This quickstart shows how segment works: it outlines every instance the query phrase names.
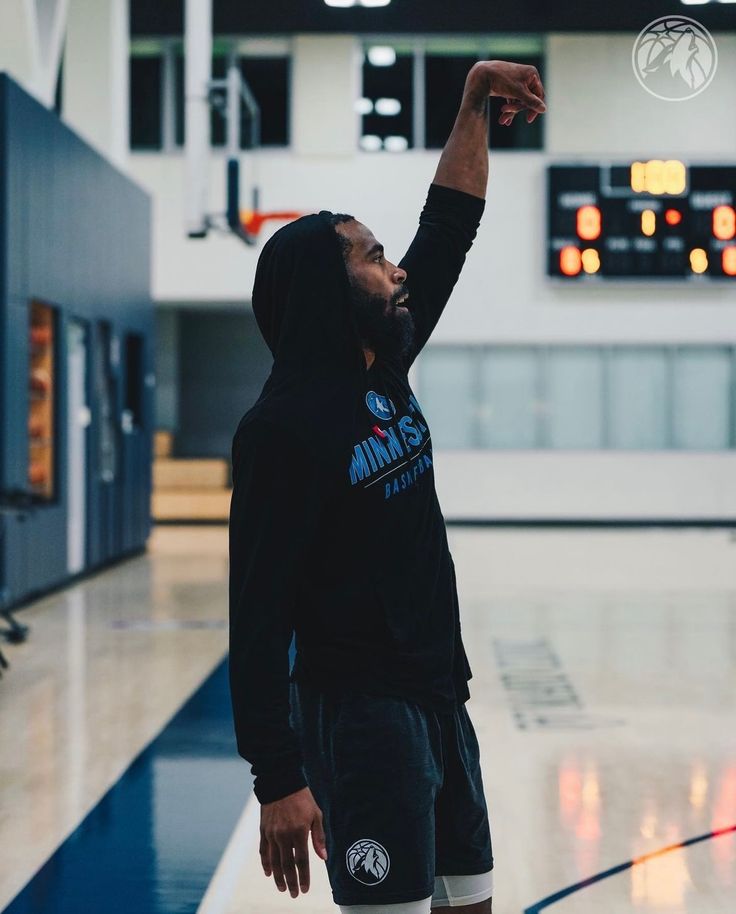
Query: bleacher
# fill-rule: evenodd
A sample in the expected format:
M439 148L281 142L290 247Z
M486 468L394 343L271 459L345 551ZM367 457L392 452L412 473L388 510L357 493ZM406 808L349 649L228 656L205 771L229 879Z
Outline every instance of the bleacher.
M155 433L151 514L155 522L227 522L232 491L229 462L225 459L201 458L177 458L172 456L173 444L172 433L160 430Z

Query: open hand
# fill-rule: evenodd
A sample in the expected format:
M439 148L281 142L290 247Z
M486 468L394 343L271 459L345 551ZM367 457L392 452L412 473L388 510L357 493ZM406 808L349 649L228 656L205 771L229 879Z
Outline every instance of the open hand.
M526 108L527 113L526 117L527 123L532 123L536 117L546 111L544 89L537 68L531 65L494 60L484 62L480 65L483 69L489 95L503 97L507 100L502 108L498 123L505 126L510 125L515 115Z
M309 788L305 787L283 798L261 806L260 846L259 850L263 869L266 876L273 875L277 888L282 892L288 887L292 898L298 897L300 887L303 893L308 891L310 882L308 838L311 831L314 850L321 859L327 859L322 813L317 805Z

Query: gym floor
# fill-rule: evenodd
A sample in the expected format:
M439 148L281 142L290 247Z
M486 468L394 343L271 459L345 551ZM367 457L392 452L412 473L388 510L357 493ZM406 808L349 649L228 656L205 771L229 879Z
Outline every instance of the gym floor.
M457 570L464 641L473 672L468 708L479 738L496 862L494 909L499 914L657 912L661 914L733 912L736 895L736 534L726 530L595 530L450 529L448 535ZM0 911L205 912L209 914L323 913L334 908L323 863L311 852L312 888L293 900L262 874L258 854L258 811L248 765L235 755L226 678L227 622L227 530L223 527L157 527L148 552L38 601L17 614L32 630L25 644L2 646L11 666L0 681Z

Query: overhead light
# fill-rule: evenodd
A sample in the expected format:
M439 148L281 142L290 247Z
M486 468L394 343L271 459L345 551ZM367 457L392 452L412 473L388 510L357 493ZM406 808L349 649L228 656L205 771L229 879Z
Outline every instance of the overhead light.
M368 8L375 8L388 6L391 0L325 0L326 5L337 8L346 8L358 5Z
M384 140L383 145L386 150L392 152L402 152L408 150L408 141L406 137L402 136L387 136Z
M399 100L394 98L380 98L375 101L375 111L378 115L387 116L394 116L399 114L401 110L401 104Z
M371 99L362 96L355 101L355 109L357 113L364 116L370 114L373 110L373 103Z
M383 144L381 138L376 135L363 135L360 139L360 146L364 151L373 152L380 150Z
M391 66L395 64L396 58L396 53L393 47L387 46L377 46L369 47L367 54L369 62L375 66Z

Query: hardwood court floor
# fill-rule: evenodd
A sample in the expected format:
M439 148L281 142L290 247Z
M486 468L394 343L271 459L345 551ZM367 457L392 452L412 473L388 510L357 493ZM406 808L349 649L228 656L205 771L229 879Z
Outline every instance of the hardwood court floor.
M496 862L496 914L564 914L641 912L711 914L736 911L736 588L736 540L728 531L618 530L539 531L448 528L457 569L464 640L474 674L468 708L479 738ZM3 646L12 666L0 681L0 912L124 774L133 759L221 668L227 645L227 533L225 528L156 528L148 553L39 601L19 614L33 629L26 644ZM323 864L312 854L312 889L293 900L262 875L258 855L258 806L246 801L250 767L242 761L243 791L232 790L236 825L215 874L202 873L200 897L183 903L170 892L153 893L160 911L198 910L210 914L274 914L293 910L308 914L334 910ZM171 806L160 802L165 786L154 779L151 789L152 854L164 839ZM162 881L177 847L168 836L147 874ZM212 768L213 793L218 787L217 765L192 744L192 761ZM212 840L193 812L188 827L197 842ZM138 912L118 893L115 906L95 909ZM205 731L208 721L194 714L188 726ZM124 803L114 815L126 817Z

